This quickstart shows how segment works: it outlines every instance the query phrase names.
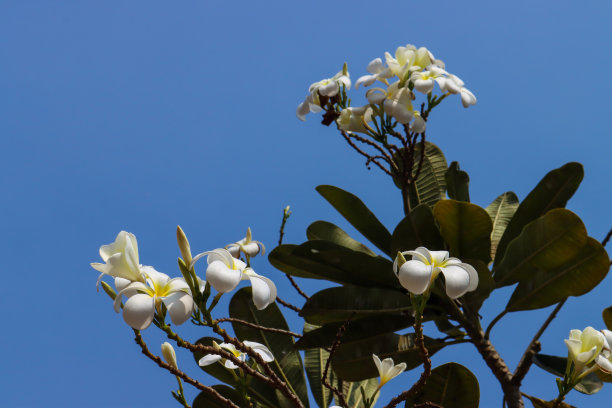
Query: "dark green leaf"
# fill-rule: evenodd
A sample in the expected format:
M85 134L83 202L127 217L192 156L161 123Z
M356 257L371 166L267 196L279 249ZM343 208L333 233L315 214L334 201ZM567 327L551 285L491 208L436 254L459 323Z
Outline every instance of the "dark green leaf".
M505 254L506 249L512 240L518 236L526 225L532 221L545 214L552 209L564 207L567 202L578 188L583 177L583 166L579 163L571 162L563 166L548 173L528 195L522 203L518 207L514 215L508 224L504 233L498 244L495 259L495 264L501 263Z
M589 237L586 244L573 259L556 268L550 269L539 269L527 280L520 281L506 307L508 311L528 310L546 307L557 303L570 296L580 296L590 291L601 282L606 275L610 265L610 261L607 252L597 240Z
M342 342L346 343L376 336L383 333L394 332L414 325L414 320L411 315L406 312L402 314L386 315L379 315L358 319L352 319L342 337ZM330 323L305 333L303 337L296 342L297 349L305 349L323 347L330 347L335 340L338 330L345 322Z
M385 227L358 197L346 191L334 186L328 185L321 185L315 188L338 212L365 237L382 251L389 255L391 234Z
M364 245L350 237L345 231L333 224L325 221L316 221L309 226L306 232L308 240L323 240L328 241L355 251L362 252L371 256L375 256L377 255Z
M323 386L321 379L323 375L326 363L330 353L321 348L313 348L305 351L304 362L307 376L312 394L319 408L328 408L333 396L330 390ZM310 333L318 327L306 323L304 329L305 335ZM332 381L331 376L333 370L329 369L328 374L328 381Z
M458 162L454 161L449 167L445 175L446 184L448 197L455 200L470 202L469 193L469 176L467 172L460 170Z
M431 402L444 407L461 408L478 408L479 404L479 384L477 379L473 373L465 367L457 363L451 362L433 369L430 377L421 391L415 399L405 405L409 407L427 402Z
M421 365L422 361L418 347L414 344L414 334L399 335L392 333L387 333L372 338L340 345L332 358L332 366L337 376L345 381L360 381L379 376L378 372L371 355L376 354L382 360L391 357L396 365L405 361L408 370ZM446 345L442 342L425 337L425 345L431 356Z
M228 406L218 401L205 391L203 391L197 395L192 404L192 408L225 408ZM219 394L233 402L240 407L248 406L238 391L226 385L215 385L211 387L216 390Z
M499 242L509 222L515 213L519 205L519 200L515 193L511 192L506 192L495 199L486 209L487 212L491 218L493 225L491 235L491 258L494 259Z
M605 324L608 330L612 330L612 306L609 307L603 310L602 315Z
M449 246L451 255L463 259L479 259L488 264L490 257L490 238L492 227L492 223L490 218L486 211L477 205L465 202L452 200L442 200L437 203L434 208L433 213L440 226L440 231L442 236ZM428 248L432 250L438 250L443 248Z
M563 379L567 364L567 358L543 354L537 354L534 358L534 364L546 371ZM596 373L590 373L581 380L574 388L581 393L589 395L597 393L603 387L603 383Z
M378 385L379 381L376 377L362 381L356 382L348 382L346 381L342 382L342 389L349 408L361 408L363 403L363 395L361 391L362 386L366 396L371 396L375 391ZM371 406L374 407L381 393L377 393Z
M498 287L510 285L525 279L531 279L539 270L550 271L555 270L575 258L581 249L587 242L587 235L584 225L578 216L566 209L555 209L526 225L522 232L508 247L503 261L494 267L494 277Z
M443 248L443 240L436 225L431 208L428 205L422 204L413 209L396 227L391 238L391 249L394 255L399 251L413 250L420 246L428 248Z
M300 354L295 350L293 338L285 334L274 333L263 331L237 323L232 323L235 334L241 340L246 340L258 342L266 346L274 354L275 360L269 364L279 376L302 401L304 405L308 408L308 395L305 376ZM252 293L251 288L247 287L236 292L229 304L229 312L231 317L247 321L264 327L290 330L277 304L273 303L262 310L257 310L252 300Z
M401 288L392 268L392 262L385 258L370 256L362 252L357 252L328 241L308 241L296 247L292 247L292 252L284 245L277 248L268 256L272 265L289 274L302 277L328 280L344 284L350 284L394 288Z
M300 314L308 323L321 325L332 322L344 322L355 313L354 319L383 314L404 314L411 310L410 297L401 291L375 288L345 286L325 289L312 295L302 308Z

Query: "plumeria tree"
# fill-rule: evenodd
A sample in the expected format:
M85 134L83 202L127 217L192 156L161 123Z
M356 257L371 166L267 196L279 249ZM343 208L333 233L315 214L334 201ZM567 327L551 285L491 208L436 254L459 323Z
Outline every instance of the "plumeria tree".
M526 398L536 407L569 407L563 400L571 390L592 395L612 380L612 331L589 328L571 331L566 341L568 356L541 355L540 338L570 296L583 296L600 283L611 267L605 247L610 235L600 242L589 236L580 217L563 207L580 185L584 172L579 162L567 164L546 174L521 203L515 194L500 187L500 196L484 208L470 202L468 174L455 162L448 164L442 151L425 135L434 109L446 99L458 98L465 109L477 103L476 96L427 49L406 45L371 61L353 86L366 92L349 98L352 83L346 63L335 76L312 84L296 115L303 121L309 113L321 114L323 126L334 126L351 148L390 177L390 188L399 188L404 218L390 231L357 196L332 185L319 185L316 190L373 245L362 244L328 221L316 221L306 229L307 241L300 244L283 244L284 229L290 214L289 206L283 211L278 244L268 255L269 263L286 274L301 301L282 301L272 280L255 272L254 260L266 254L265 244L253 239L250 228L243 239L216 249L200 250L194 255L184 231L177 227L179 276L173 278L139 262L137 237L121 230L113 243L100 247L101 263L91 263L101 274L98 281L133 332L143 354L177 377L178 389L171 394L183 407L309 407L313 399L318 407L367 408L382 406L470 408L479 406L479 380L466 367L453 362L433 368L430 357L441 349L471 342L499 382L504 404L511 408L524 407ZM489 337L495 325L509 313L556 306L533 337L516 367L508 367ZM526 395L520 385L534 364L556 376L558 395ZM417 382L389 401L379 401L380 387L407 370L421 370ZM182 371L173 347L188 349L201 369L222 384L208 385ZM496 297L498 288L515 287L505 309L490 322L483 322L480 311L486 299ZM161 358L148 348L141 332L153 325L169 338L161 347ZM309 296L301 289L295 278L330 281L333 285ZM201 328L203 338L184 339L175 328L188 322ZM301 333L291 331L279 306L305 320ZM183 387L185 382L201 391L194 401L187 401ZM224 293L231 297L227 313L216 308ZM603 311L605 324L612 330L612 307ZM423 322L433 322L431 333L424 334ZM251 284L237 290L241 280ZM352 102L361 97L362 105Z

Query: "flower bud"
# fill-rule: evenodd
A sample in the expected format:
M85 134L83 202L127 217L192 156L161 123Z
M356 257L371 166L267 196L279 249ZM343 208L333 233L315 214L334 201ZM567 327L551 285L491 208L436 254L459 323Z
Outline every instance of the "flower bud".
M162 355L163 357L166 362L171 366L176 369L178 369L178 368L175 351L171 344L167 342L165 342L161 345Z
M177 225L177 240L181 255L186 265L189 266L192 261L192 257L189 243L185 234L181 227Z

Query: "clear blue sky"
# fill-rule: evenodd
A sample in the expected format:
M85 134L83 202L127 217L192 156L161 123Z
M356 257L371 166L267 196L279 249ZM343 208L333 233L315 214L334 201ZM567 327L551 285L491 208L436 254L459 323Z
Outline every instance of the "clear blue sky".
M142 262L176 277L175 226L182 225L196 251L210 250L241 238L247 226L271 248L275 245L282 207L290 203L294 212L287 228L286 242L303 242L307 225L318 218L334 222L359 237L313 189L320 184L335 184L360 196L390 229L401 219L400 192L380 173L369 171L332 128L324 128L313 115L303 124L294 115L310 83L335 74L346 60L354 80L364 73L368 61L407 43L429 47L478 96L478 105L465 111L455 97L436 109L429 123L428 137L471 174L471 200L484 207L505 190L513 190L522 199L547 171L573 160L585 165L585 180L568 207L582 216L590 234L600 240L612 225L610 217L611 81L612 4L608 1L491 1L387 2L337 1L283 2L137 1L0 1L0 228L3 326L0 330L2 406L10 407L172 407L171 393L176 381L139 353L131 332L103 293L95 293L96 273L88 264L98 261L98 246L111 242L121 229L137 234ZM565 355L564 339L571 328L603 327L600 311L612 303L610 277L584 299L570 299L543 339L543 352ZM501 321L491 336L512 368L546 312L518 312ZM457 358L480 378L482 407L501 406L501 389L471 346L467 345L438 352L434 365ZM554 377L534 367L523 390L544 398L555 397ZM281 273L259 258L255 271L276 280L281 296L299 301ZM599 394L587 400L575 392L568 399L579 406L609 407L610 384ZM485 304L485 322L502 310L509 295L507 291ZM417 376L406 374L384 389L385 402ZM178 352L179 364L195 376L200 372L187 353ZM163 338L152 328L144 333L155 351ZM185 336L194 339L203 333L185 327ZM300 330L299 320L290 318L293 329ZM318 287L306 282L309 293Z

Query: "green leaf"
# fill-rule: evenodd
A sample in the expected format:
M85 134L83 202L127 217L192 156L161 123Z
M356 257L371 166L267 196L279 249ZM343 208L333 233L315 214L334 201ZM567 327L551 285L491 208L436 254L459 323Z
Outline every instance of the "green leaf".
M425 204L432 207L440 200L445 198L446 194L446 181L445 177L447 169L447 162L441 150L434 144L426 141L425 146L424 157L422 153L421 143L417 144L414 151L414 163L412 171L413 178L416 176L418 169L418 164L423 156L423 160L420 172L414 183L409 186L409 196L411 208L414 208L421 204ZM401 183L397 178L393 178L395 183L401 189ZM395 161L400 163L399 167L401 172L403 167L400 160ZM402 148L398 154L403 154L404 150Z
M365 237L382 251L389 255L391 234L385 227L358 197L346 191L334 186L328 185L321 185L315 188L343 217Z
M345 286L325 289L312 295L302 308L300 314L308 323L320 325L333 322L344 322L355 313L354 319L383 314L405 314L412 309L410 297L401 291L376 288Z
M402 314L384 315L379 315L351 320L342 337L342 342L346 343L376 336L383 333L394 332L414 325L414 319L407 313ZM329 323L305 333L303 337L296 342L297 349L305 349L323 347L330 347L336 339L337 332L344 322Z
M219 394L233 402L240 407L248 406L247 402L242 397L238 391L226 385L213 385L212 388L216 390ZM192 408L225 408L228 406L222 403L221 403L204 391L197 395L192 404Z
M274 354L275 360L269 364L279 376L301 400L305 407L308 407L308 395L304 370L299 352L294 349L294 342L292 337L285 334L263 331L248 326L233 322L232 326L237 337L241 340L246 340L258 342L266 346ZM230 317L247 321L264 327L290 330L277 304L273 303L262 310L257 310L252 300L252 294L251 287L246 287L236 292L229 304Z
M467 172L460 170L458 162L454 161L448 168L445 177L448 197L455 200L470 202L469 193L469 176Z
M433 213L440 226L441 235L448 244L450 248L451 255L462 259L479 259L486 263L490 261L490 238L492 227L492 223L490 218L486 211L477 205L465 202L452 200L442 200L437 203L433 209ZM442 248L428 248L432 250L437 250Z
M506 255L501 263L494 268L494 278L498 287L511 285L522 280L532 278L537 271L551 271L562 266L576 257L581 249L587 242L587 235L584 225L578 216L566 209L555 209L526 225L522 232L507 248Z
M333 396L330 390L323 386L321 379L323 375L326 363L330 353L321 348L313 348L305 351L304 357L304 361L306 372L310 386L311 391L315 401L320 408L328 408ZM318 327L306 323L304 329L304 335L310 333ZM332 379L331 376L332 372L331 367L328 372L328 380L331 384Z
M356 382L342 382L342 391L349 408L359 408L363 407L363 395L361 391L362 386L368 399L376 391L379 382L377 378L373 378L367 380ZM371 406L374 407L381 393L377 393Z
M277 408L278 406L278 401L274 389L269 385L257 379L253 379L249 388L249 396L264 406L268 407ZM232 370L225 368L223 364L219 363L215 363L207 366L200 367L204 372L225 383L236 387L236 381ZM212 337L202 337L195 344L204 344L202 345L212 346L214 340L218 345L223 341ZM207 353L195 352L193 354L196 364Z
M413 209L404 219L402 219L393 232L391 239L391 251L395 254L399 251L413 250L420 246L428 248L443 248L444 243L434 219L432 211L428 205L422 204Z
M465 262L473 266L477 271L479 278L478 286L475 291L469 292L464 295L463 298L467 303L473 312L477 312L481 307L485 300L489 297L490 293L494 290L496 285L491 272L487 266L483 261L466 259Z
M372 359L372 354L376 354L382 360L391 357L396 365L405 361L408 371L422 364L420 353L414 341L414 334L399 335L394 333L386 333L378 336L363 340L339 345L332 358L332 366L336 375L344 381L360 381L379 376L378 371ZM431 356L444 347L444 343L431 338L425 337L425 345Z
M612 330L612 306L609 307L603 310L602 315L605 324L608 330Z
M431 376L427 381L425 385L416 398L406 404L406 407L411 407L428 402L434 403L444 407L461 408L478 408L479 404L479 384L477 379L473 373L465 367L457 363L451 362L435 368L431 371Z
M546 371L563 379L567 363L567 358L543 354L536 354L533 361L537 366ZM590 373L581 380L574 388L581 393L589 395L597 393L603 387L603 383L596 373Z
M361 252L354 251L328 241L320 241L308 241L296 247L288 248L284 245L274 249L269 256L270 263L284 272L295 276L328 280L339 283L392 288L401 288L392 268L392 262L379 256L374 257Z
M498 244L494 263L497 264L502 262L507 247L511 242L515 238L519 235L525 226L532 221L545 214L552 209L559 208L563 208L577 189L583 177L583 168L580 163L570 162L559 168L548 173L528 195L516 210L516 212L508 224L504 233Z
M519 200L515 193L511 192L506 192L495 199L486 209L487 212L491 218L493 225L491 235L491 258L494 259L499 242L509 222L515 213L519 205Z
M508 311L530 310L546 307L557 303L571 296L580 296L590 291L601 282L608 272L610 262L607 252L597 240L588 237L587 242L575 257L557 268L549 269L539 269L527 280L521 281L512 295L506 307Z
M325 221L316 221L309 226L306 232L308 240L325 240L358 252L362 252L371 256L376 256L376 254L364 245L350 237L345 231L333 224Z
M532 402L534 408L551 408L555 407L555 400L550 401L546 401L523 393L521 394L524 396ZM564 402L560 402L556 407L557 408L576 408Z

